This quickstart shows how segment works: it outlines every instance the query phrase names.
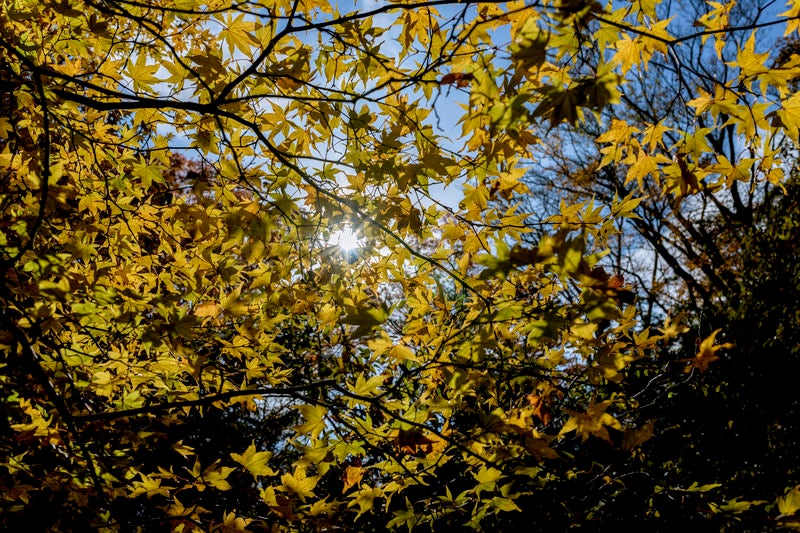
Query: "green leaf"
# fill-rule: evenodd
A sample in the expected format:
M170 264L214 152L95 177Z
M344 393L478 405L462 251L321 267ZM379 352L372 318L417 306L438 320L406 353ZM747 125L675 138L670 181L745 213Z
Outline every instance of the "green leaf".
M479 482L476 492L487 491L493 491L495 488L497 483L502 477L502 472L499 470L492 467L488 468L484 466L475 474L473 474L474 478Z
M722 486L723 485L719 483L715 483L699 485L698 482L694 482L694 483L684 490L688 492L707 492L713 490Z
M499 497L495 497L491 499L491 505L501 511L516 511L521 512L521 510L518 506L512 499L508 498Z

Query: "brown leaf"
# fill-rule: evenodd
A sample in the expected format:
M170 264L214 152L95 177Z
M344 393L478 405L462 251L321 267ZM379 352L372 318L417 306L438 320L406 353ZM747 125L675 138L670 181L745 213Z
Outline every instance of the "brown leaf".
M526 398L533 409L533 414L545 425L549 424L552 418L551 412L545 403L542 397L534 394L528 394Z
M639 428L625 431L623 437L622 443L621 445L623 450L630 451L634 449L650 439L653 435L655 420L652 420Z
M623 288L624 284L624 277L620 274L616 274L611 276L608 280L608 288L619 289Z
M467 87L474 77L471 73L449 73L440 78L440 85L449 85L454 84L460 88Z
M430 453L433 449L434 441L424 435L420 429L404 430L400 429L394 439L394 444L401 454L414 455L421 453Z
M698 192L700 189L700 185L696 176L689 168L682 154L677 154L675 158L681 173L680 191L681 197Z

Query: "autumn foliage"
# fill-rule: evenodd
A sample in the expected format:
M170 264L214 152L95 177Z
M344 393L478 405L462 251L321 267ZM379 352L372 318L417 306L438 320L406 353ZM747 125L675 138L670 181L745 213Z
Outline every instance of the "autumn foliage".
M786 369L795 366L797 349L774 340L796 338L796 309L797 264L777 259L793 257L798 214L787 191L796 191L800 61L791 44L800 26L800 2L751 10L739 2L696 4L688 22L657 2L378 2L337 4L321 0L259 2L11 0L0 13L0 520L3 530L199 531L490 530L518 525L596 530L667 524L714 528L800 527L800 473L792 462L799 447L791 417L740 418L723 399L748 400L732 387L758 375L790 387L758 364L759 347L742 336L742 323L780 324L779 333L759 337ZM658 251L678 274L676 282L642 286L608 251L656 204L664 220L693 239L732 243L735 253L680 255L678 246ZM568 169L568 184L583 187L540 220L525 204L530 162L558 160L544 148L550 140L584 127L599 157L580 170ZM741 423L771 470L767 481L752 466L675 457L669 449L675 442L707 451ZM652 69L672 71L680 88L670 101L654 102L638 82ZM741 188L753 191L753 215L736 227L724 218ZM757 290L771 274L759 257L780 266L779 298L760 305ZM681 59L688 48L726 70L724 80ZM345 251L335 238L355 231L359 246ZM645 303L668 300L683 303L659 313ZM605 171L619 178L611 189L599 187Z

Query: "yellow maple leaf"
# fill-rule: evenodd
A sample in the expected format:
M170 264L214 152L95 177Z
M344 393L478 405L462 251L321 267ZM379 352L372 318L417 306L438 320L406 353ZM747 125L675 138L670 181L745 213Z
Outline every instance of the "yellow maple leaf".
M373 507L375 498L382 497L384 493L380 488L364 487L354 494L351 500L348 504L348 507L353 507L357 505L359 508L358 517L366 512L370 511Z
M158 64L148 64L146 54L140 53L135 62L129 64L125 73L131 80L135 91L147 91L151 90L152 85L160 81L156 74L160 67Z
M199 317L216 317L220 315L223 309L217 304L213 302L205 302L198 305L194 308L194 314Z
M301 466L297 466L293 474L287 473L281 477L281 482L285 490L298 496L301 501L305 501L306 498L314 496L313 490L317 484L318 478L317 476L306 477L305 467Z
M569 411L570 418L564 425L559 433L560 436L575 430L584 442L591 435L610 441L610 436L608 432L607 427L619 430L623 429L620 422L611 415L605 412L612 402L610 399L605 401L591 404L585 413Z
M295 431L301 434L308 433L315 437L324 429L325 423L324 417L327 412L326 408L322 406L301 405L296 408L301 412L305 422L294 427Z
M347 466L342 476L343 480L343 484L342 493L344 493L352 487L358 484L361 480L363 476L364 470L363 466Z
M257 28L256 22L245 18L244 14L241 14L235 18L231 15L225 21L224 29L220 32L220 36L228 45L228 51L232 56L237 50L245 54L249 54L254 47L259 45L259 41L255 36L255 32Z
M642 44L640 40L625 36L616 43L616 52L611 62L613 62L621 65L623 71L627 71L631 69L634 64L638 64L641 60Z
M131 497L135 497L142 494L146 495L148 499L158 495L169 497L169 487L161 487L161 479L148 476L143 473L139 473L141 481L133 481L133 489L130 494Z
M777 111L777 116L780 120L780 124L784 126L792 138L797 138L800 130L800 93L795 93L783 102L782 109Z
M762 53L760 54L755 52L755 32L753 32L742 49L738 52L736 61L725 63L728 65L735 68L737 67L741 69L741 78L752 76L768 71L770 69L766 66L768 61L769 53Z
M216 468L216 462L210 467L203 471L203 478L208 486L224 491L232 489L232 487L227 480L227 478L231 472L236 469L229 467L222 467Z
M785 494L784 496L777 499L778 509L782 516L792 516L800 510L800 487L794 487Z
M273 453L267 451L257 452L253 442L243 454L230 453L233 460L240 464L255 477L262 476L269 476L274 475L274 472L267 464Z

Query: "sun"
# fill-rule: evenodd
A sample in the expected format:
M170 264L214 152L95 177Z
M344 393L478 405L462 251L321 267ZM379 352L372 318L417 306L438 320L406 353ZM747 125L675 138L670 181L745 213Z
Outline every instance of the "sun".
M349 227L342 228L344 229L334 231L330 236L329 243L340 248L345 252L349 252L358 248L361 246L360 240L356 232L355 232Z

